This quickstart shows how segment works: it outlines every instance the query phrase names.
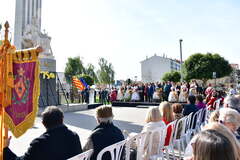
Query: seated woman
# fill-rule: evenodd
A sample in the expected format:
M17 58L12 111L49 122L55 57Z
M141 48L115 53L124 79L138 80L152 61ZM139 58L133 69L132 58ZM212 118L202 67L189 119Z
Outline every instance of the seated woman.
M162 117L161 115L158 107L152 107L150 108L149 108L145 119L146 125L144 125L142 132L150 132L158 128L160 129L166 127L165 123L162 121ZM144 159L147 160L148 160L151 155L157 154L158 144L159 146L159 140L160 140L159 136L155 135L154 136L153 143L151 151L151 153L148 152L149 138L149 133L148 136L146 138L144 146Z
M212 94L212 96L206 105L207 106L209 110L215 110L215 107L217 106L214 106L215 102L216 101L218 96L216 91L213 91Z
M240 158L234 153L234 146L228 138L222 134L214 130L206 130L199 133L196 138L195 143L193 143L193 157L190 159L199 160L236 160Z
M240 136L237 132L237 130L240 126L240 115L236 110L229 108L221 108L219 111L219 119L218 117L219 122L226 126L228 128L229 128L239 141L240 141Z
M183 110L183 106L182 105L178 103L174 103L173 105L172 103L173 112L174 120L178 120L182 118L183 116L182 112ZM178 127L178 129L175 134L177 134L177 136L176 136L178 140L180 138L180 134L182 130L182 123L180 123Z
M232 144L234 149L232 150L234 154L238 158L235 160L239 160L240 156L240 144L237 140L235 136L233 134L228 128L221 124L216 122L210 122L204 126L203 131L209 130L213 130L223 135L228 138L228 139L231 143ZM196 137L195 135L187 146L186 150L185 151L184 159L187 160L191 160L192 158L193 153L194 145L198 136L197 134Z
M196 106L198 109L202 109L206 107L206 105L207 104L203 103L203 99L202 95L197 95L196 98Z
M160 108L160 112L162 116L162 119L166 125L167 125L174 120L172 107L171 107L170 103L169 103L165 101L161 103L160 102L159 110ZM167 133L165 141L165 146L168 146L170 141L172 131L172 127L170 127L167 129Z

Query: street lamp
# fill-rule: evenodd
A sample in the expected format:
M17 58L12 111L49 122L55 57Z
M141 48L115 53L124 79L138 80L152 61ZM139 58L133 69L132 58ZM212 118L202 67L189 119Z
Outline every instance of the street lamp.
M180 46L180 70L181 78L181 82L183 82L183 78L182 65L182 44L183 40L181 39L179 40Z

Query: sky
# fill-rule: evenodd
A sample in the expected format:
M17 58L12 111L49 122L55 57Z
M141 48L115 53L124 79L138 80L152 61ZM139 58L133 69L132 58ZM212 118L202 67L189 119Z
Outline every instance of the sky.
M179 39L183 39L183 59L188 58L191 54L199 52L205 53L208 52L218 53L225 58L231 63L240 63L240 20L240 1L236 0L153 0L42 0L42 28L52 37L51 46L55 57L57 61L57 71L63 72L68 57L81 56L85 66L90 62L97 67L99 58L103 57L113 64L116 75L116 79L125 79L129 78L133 79L136 75L140 81L141 78L141 61L156 54L160 56L164 54L171 58L175 58L179 59ZM4 23L7 19L12 27L11 32L14 33L15 0L0 0L0 23Z

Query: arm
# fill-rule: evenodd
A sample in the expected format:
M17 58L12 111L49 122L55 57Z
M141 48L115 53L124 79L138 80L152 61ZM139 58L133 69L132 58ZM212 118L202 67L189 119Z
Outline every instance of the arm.
M84 153L86 151L94 148L93 145L93 143L90 137L89 137L84 147L83 148Z
M19 157L10 150L8 146L4 148L4 152L3 155L4 153L3 157L4 155L4 160L36 160L40 157L36 157L40 155L40 154L36 153L39 152L39 146L40 144L38 140L36 139L34 140L33 140L29 147L27 152L24 155L24 156ZM10 142L10 139L9 140Z

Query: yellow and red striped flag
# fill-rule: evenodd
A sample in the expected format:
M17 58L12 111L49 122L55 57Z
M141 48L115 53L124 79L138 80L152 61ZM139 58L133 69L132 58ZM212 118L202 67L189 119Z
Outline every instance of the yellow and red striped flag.
M81 90L81 91L85 89L85 87L83 83L76 77L72 77L72 82L73 86L74 86L80 90Z

